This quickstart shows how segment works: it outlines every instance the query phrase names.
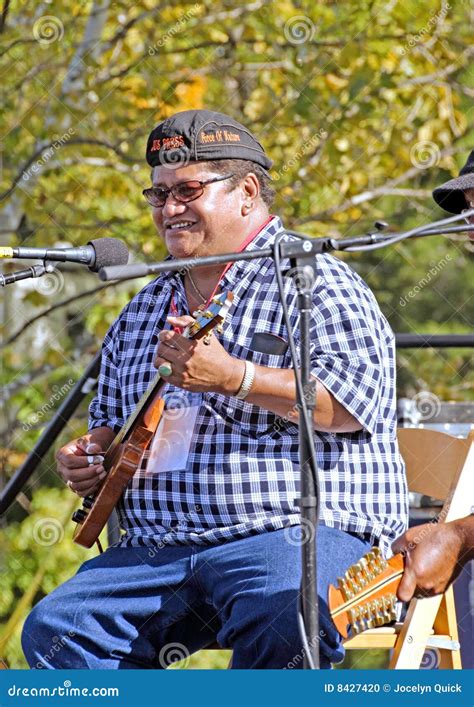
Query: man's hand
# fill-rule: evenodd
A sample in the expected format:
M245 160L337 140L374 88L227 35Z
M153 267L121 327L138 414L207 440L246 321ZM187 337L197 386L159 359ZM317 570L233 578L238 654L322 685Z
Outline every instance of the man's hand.
M463 566L459 562L462 555L464 536L457 521L447 523L428 523L408 529L403 535L396 539L392 546L392 551L396 553L401 552L405 554L405 570L397 592L398 598L402 601L408 601L414 596L430 596L442 593L457 576Z
M57 472L65 482L77 495L84 497L97 491L106 473L99 456L104 454L114 436L113 430L109 430L103 434L99 435L93 432L70 442L56 452Z
M159 341L154 362L156 368L168 361L172 367L172 374L164 380L178 387L194 392L215 392L227 395L234 395L239 389L245 372L245 363L231 356L223 347L212 332L209 338L210 343L206 345L202 339L198 340L188 339L173 331L166 330L159 333ZM185 327L195 320L188 316L167 318L173 327Z

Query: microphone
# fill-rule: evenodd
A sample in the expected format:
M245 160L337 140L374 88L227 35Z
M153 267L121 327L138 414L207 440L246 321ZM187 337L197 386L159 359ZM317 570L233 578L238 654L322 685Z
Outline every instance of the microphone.
M0 258L36 259L63 262L73 262L87 265L92 272L97 272L103 267L124 265L128 262L129 254L127 246L119 239L106 237L89 241L87 245L71 248L56 248L0 247Z

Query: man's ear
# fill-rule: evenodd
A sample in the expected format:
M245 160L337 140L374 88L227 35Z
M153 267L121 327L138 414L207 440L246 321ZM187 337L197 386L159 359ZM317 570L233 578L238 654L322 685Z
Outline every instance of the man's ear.
M242 181L241 185L243 192L244 197L247 202L254 202L258 197L260 193L260 185L257 177L254 173L250 172L245 177Z

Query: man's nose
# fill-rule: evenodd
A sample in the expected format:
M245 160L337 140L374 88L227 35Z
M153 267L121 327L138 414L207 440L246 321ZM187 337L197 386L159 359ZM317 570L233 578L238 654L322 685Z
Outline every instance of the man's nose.
M174 215L183 213L186 209L186 204L177 200L170 192L167 196L165 203L162 208L162 214L164 218L174 216Z

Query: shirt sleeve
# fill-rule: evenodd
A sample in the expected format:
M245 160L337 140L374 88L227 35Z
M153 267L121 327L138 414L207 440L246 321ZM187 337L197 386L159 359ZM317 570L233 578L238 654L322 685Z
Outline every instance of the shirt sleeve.
M118 373L119 356L118 358L120 326L120 317L110 328L105 336L102 348L101 363L97 394L91 402L89 408L89 430L99 427L107 426L117 433L123 426L125 422L123 414L121 388Z
M321 277L313 298L314 303L311 326L311 357L312 373L326 388L370 434L374 434L380 415L384 372L387 367L388 348L386 338L394 337L373 295L361 279L359 288L357 281L341 278L325 281Z

